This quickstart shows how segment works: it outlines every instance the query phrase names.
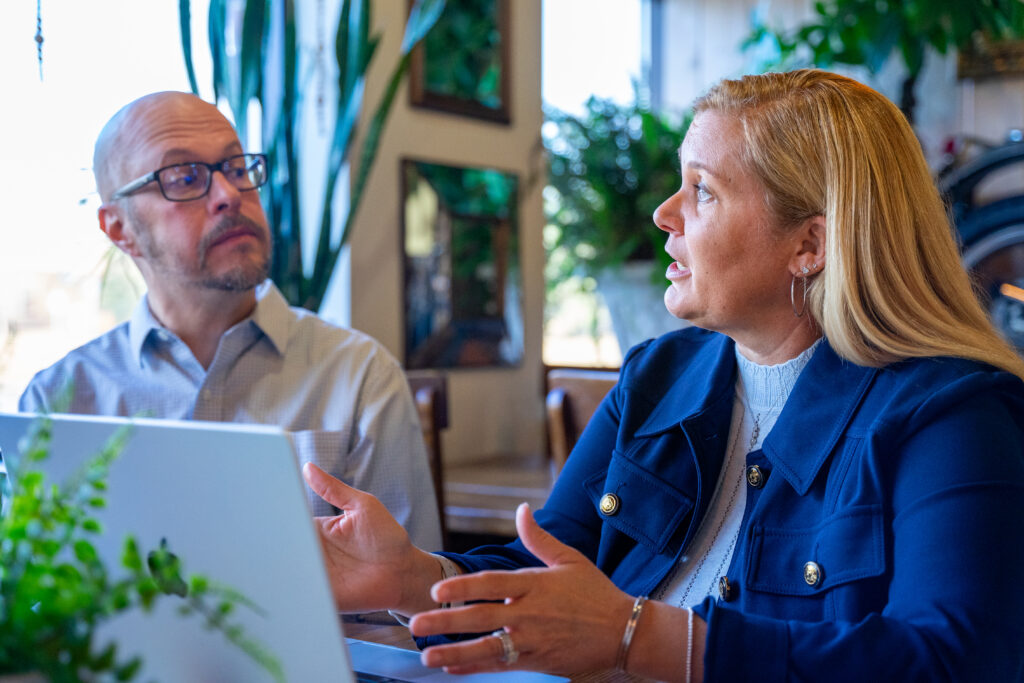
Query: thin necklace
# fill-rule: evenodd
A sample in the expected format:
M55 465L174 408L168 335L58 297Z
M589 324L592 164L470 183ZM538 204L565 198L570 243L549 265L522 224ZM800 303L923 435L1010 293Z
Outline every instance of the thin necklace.
M720 535L727 519L735 504L742 482L742 478L735 478L724 513L720 517L709 547L713 547L716 540ZM700 558L680 599L678 605L685 606L700 573L708 558L708 554L704 553ZM729 461L722 463L723 471L714 495L708 509L720 493L725 479L725 471L731 461L739 455L737 451L741 440L736 439L729 456ZM740 426L746 413L745 403L741 400L740 405L741 412L740 419ZM727 555L732 549L735 542L734 538ZM680 570L682 565L677 565L676 572ZM701 526L709 519L706 516ZM700 528L697 533L699 536Z

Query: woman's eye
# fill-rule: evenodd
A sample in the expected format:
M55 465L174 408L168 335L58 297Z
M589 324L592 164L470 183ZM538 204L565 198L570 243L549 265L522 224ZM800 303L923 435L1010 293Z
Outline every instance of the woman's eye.
M699 203L703 203L709 201L712 197L711 193L707 190L705 185L702 183L694 185L697 200Z

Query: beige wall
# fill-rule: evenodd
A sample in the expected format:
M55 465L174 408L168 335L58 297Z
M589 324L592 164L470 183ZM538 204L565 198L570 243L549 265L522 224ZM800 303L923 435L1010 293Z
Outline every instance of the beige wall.
M540 452L544 446L541 346L544 290L541 193L545 166L538 149L541 122L541 0L512 0L511 5L511 126L409 107L407 81L398 94L350 241L350 325L377 338L401 361L403 352L402 291L400 228L400 159L408 157L450 164L494 167L520 175L520 236L526 352L519 368L449 370L450 425L443 442L446 463L461 462L489 454ZM366 93L367 111L375 106L396 57L405 20L406 0L381 0L374 3L374 22L384 37L373 64ZM526 179L536 173L541 181L527 188Z

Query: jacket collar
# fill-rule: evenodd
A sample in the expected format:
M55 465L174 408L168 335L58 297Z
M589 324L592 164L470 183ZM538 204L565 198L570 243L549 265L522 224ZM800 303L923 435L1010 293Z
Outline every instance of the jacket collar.
M839 357L826 340L818 348L802 372L778 420L762 445L763 452L800 495L805 494L846 428L879 369L856 365ZM723 335L715 334L689 357L683 370L637 432L640 437L650 436L677 428L690 421L711 422L714 430L724 429L723 444L729 428L728 418L722 421L713 408L722 406L723 399L734 396L737 369L734 354L734 341Z
M700 417L711 407L734 392L736 369L734 357L734 342L727 336L711 332L710 340L701 344L693 353L689 354L682 372L654 408L635 435L642 437L650 436L679 427L683 422Z
M826 340L819 347L801 374L777 422L764 441L762 449L775 468L783 475L798 494L805 494L844 432L879 369L857 365L838 356Z

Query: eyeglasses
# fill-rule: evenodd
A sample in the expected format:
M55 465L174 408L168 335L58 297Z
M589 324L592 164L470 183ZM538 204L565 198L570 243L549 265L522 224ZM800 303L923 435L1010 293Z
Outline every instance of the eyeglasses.
M182 202L202 198L208 193L212 182L213 172L220 171L231 185L241 191L254 190L265 184L268 178L266 156L262 154L243 154L229 157L217 163L191 162L171 165L156 170L132 181L114 192L111 199L119 199L131 195L150 183L156 181L163 196L169 201Z

